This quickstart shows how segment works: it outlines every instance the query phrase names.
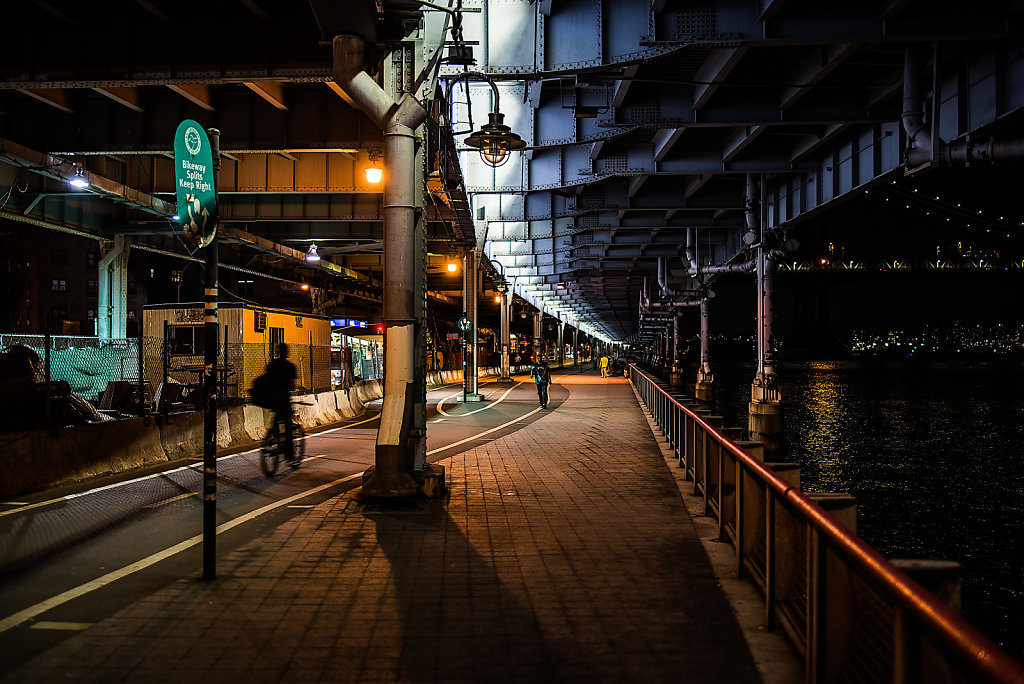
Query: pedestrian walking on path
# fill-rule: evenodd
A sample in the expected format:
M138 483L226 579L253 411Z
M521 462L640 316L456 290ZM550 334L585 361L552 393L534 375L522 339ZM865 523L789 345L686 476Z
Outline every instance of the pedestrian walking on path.
M550 382L550 371L546 359L542 358L531 368L531 376L536 383L540 408L546 408L548 403L548 386Z
M600 361L601 377L607 377L608 372L609 360L607 355L602 355Z

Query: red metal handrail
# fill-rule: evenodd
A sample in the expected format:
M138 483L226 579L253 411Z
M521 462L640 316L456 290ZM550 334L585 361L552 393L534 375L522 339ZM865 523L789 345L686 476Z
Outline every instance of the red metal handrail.
M974 627L952 612L933 595L896 567L875 549L840 525L820 507L795 487L782 480L772 469L749 455L731 440L656 384L648 374L631 365L630 380L636 375L641 376L673 404L706 431L782 501L822 533L833 549L850 559L891 592L898 602L967 660L976 663L980 671L992 681L1024 683L1024 665L1013 659Z

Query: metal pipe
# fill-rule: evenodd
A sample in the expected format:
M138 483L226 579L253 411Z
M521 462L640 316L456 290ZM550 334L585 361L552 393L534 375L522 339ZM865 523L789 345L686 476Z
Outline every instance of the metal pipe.
M668 278L667 257L659 257L657 263L657 273L658 283L661 289L661 296L672 296L676 294L674 290L668 286L667 280Z
M907 136L906 165L911 169L932 161L932 143L930 131L925 127L923 117L923 95L922 91L923 63L920 46L908 45L904 50L903 99L903 110L901 117L902 124Z
M688 262L687 267L688 271L696 267L696 263L693 244L694 244L694 235L697 230L693 227L686 228L686 241L685 254Z
M703 297L700 301L700 362L702 371L710 376L710 359L708 299Z
M711 265L697 266L688 269L688 274L692 277L699 275L713 275L727 273L742 273L752 271L756 266L756 259L751 259L750 261L734 264Z
M384 191L384 293L385 351L384 398L375 451L375 466L363 484L363 494L378 497L401 497L414 495L417 487L411 476L413 464L409 451L414 400L410 392L415 380L415 338L416 322L414 301L415 245L415 129L427 119L427 110L410 94L404 93L398 102L373 81L363 69L364 41L359 36L338 36L333 39L333 73L336 82L371 119L383 129L385 154L390 171L386 176Z

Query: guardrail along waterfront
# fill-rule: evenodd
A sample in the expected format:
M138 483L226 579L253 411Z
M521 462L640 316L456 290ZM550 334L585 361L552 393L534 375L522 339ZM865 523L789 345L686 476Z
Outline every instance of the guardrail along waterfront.
M630 379L692 486L694 495L703 500L704 513L717 521L718 539L731 545L735 553L735 573L756 585L763 596L765 625L782 629L804 659L806 682L857 681L914 682L988 681L1024 683L1024 668L935 597L800 491L798 469L792 464L765 464L761 444L733 440L741 431L721 427L721 421L694 401L673 396L666 386L634 365L630 367Z

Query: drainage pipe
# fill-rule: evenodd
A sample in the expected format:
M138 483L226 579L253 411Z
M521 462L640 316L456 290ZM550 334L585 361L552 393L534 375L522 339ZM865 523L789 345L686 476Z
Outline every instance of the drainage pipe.
M418 489L413 476L415 451L424 437L411 434L416 398L412 396L417 365L414 358L417 324L414 301L415 293L415 130L429 116L424 107L409 93L402 94L397 101L387 93L363 70L364 42L361 37L340 35L333 38L333 75L336 82L353 101L384 131L384 153L390 171L385 175L384 198L384 280L385 364L384 397L375 450L375 466L364 475L363 494L372 497L401 497L414 495Z
M901 121L907 137L906 164L908 168L915 168L931 161L933 157L931 132L924 126L922 81L923 73L923 60L920 46L913 45L906 48L904 54L904 78L903 110L901 116Z
M676 294L674 290L669 287L667 282L668 276L667 257L659 257L657 264L657 273L658 283L661 289L662 296L671 296Z
M904 55L902 125L907 136L906 165L908 169L915 169L934 160L943 165L968 165L974 162L993 163L999 161L1024 159L1024 139L997 141L993 139L983 142L974 142L963 140L947 144L940 139L933 139L931 131L924 121L924 71L923 46L911 45L906 48Z

